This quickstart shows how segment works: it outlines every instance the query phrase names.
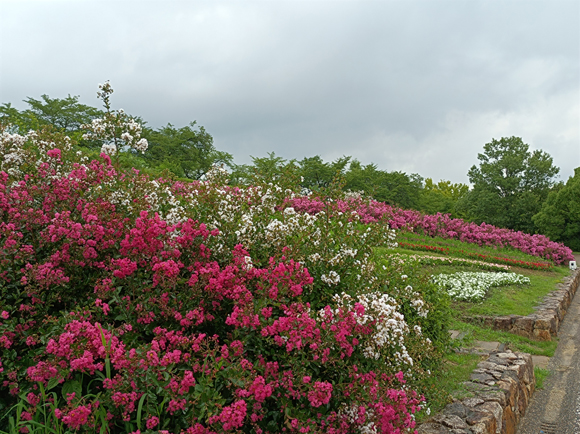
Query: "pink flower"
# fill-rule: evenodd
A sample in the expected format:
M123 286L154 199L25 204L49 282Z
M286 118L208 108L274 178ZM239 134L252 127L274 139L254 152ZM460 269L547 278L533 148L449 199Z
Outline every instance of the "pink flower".
M328 404L332 395L333 385L327 382L314 382L314 389L308 393L308 399L310 403L313 407L319 407L322 405Z
M224 407L223 412L219 415L219 419L223 424L223 430L229 430L241 427L247 414L247 403L243 400L238 400L231 405Z
M146 425L147 429L152 429L156 427L159 423L159 418L155 416L153 416L147 420Z
M2 313L0 315L1 318L4 319L8 319L9 317L9 313L6 311L2 311Z
M47 155L52 158L61 159L61 150L57 148L47 151Z

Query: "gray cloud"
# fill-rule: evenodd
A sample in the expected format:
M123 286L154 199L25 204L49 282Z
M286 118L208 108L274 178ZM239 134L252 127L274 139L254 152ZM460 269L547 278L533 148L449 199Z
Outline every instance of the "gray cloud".
M195 119L213 135L218 148L233 153L239 163L272 151L286 158L299 158L318 154L329 160L346 154L388 170L399 170L465 183L468 168L477 162L477 154L490 139L514 135L552 155L565 180L580 163L579 108L579 4L575 1L316 1L205 2L189 1L17 1L0 2L0 101L16 104L27 96L37 97L45 92L54 98L80 94L84 103L95 105L96 84L110 78L115 91L113 103L159 127L169 122L181 126Z

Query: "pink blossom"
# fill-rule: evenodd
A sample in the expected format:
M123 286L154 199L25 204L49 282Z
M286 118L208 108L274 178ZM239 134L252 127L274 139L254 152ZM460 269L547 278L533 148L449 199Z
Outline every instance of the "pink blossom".
M147 429L152 429L156 427L159 423L159 418L155 416L151 416L146 422L146 425Z
M320 407L321 405L328 404L332 395L333 387L331 383L325 382L318 382L318 381L314 383L314 390L308 392L308 399L310 403L313 407Z

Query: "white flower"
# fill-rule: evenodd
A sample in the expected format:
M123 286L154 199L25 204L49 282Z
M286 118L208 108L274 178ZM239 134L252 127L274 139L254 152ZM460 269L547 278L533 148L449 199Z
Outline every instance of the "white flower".
M127 132L125 132L121 134L121 139L127 142L131 142L133 140L133 136L132 136Z
M328 276L323 274L321 277L321 280L329 285L336 285L341 282L340 281L340 275L334 271L333 270L328 273Z
M101 149L101 153L104 153L108 155L113 156L116 154L117 149L115 145L113 144L103 144Z
M483 299L490 287L503 286L513 284L523 284L530 283L529 278L514 273L488 272L490 273L480 272L459 272L454 274L441 274L433 276L433 281L441 288L446 290L452 298L460 300L472 300L477 301Z
M148 142L145 138L141 138L135 145L135 149L142 152L143 154L148 148Z

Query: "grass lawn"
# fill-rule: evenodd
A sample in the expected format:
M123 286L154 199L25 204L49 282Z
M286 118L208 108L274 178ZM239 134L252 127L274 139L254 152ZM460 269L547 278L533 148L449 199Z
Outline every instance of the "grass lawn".
M525 316L534 312L534 308L540 304L544 297L555 289L557 284L565 277L569 275L570 271L567 267L555 267L550 270L531 270L512 266L510 272L524 275L530 279L531 284L513 285L491 288L482 302L477 303L465 301L452 301L453 308L463 317L478 315L498 316L515 314ZM468 267L436 266L424 270L432 275L441 273L450 274L459 271L481 271L474 267Z
M455 251L461 250L469 252L493 256L499 256L522 261L548 263L550 262L542 258L530 255L510 247L482 246L472 243L468 243L457 240L438 237L431 237L419 234L407 232L398 232L396 241L405 243L431 245L429 246L448 248L453 256Z

